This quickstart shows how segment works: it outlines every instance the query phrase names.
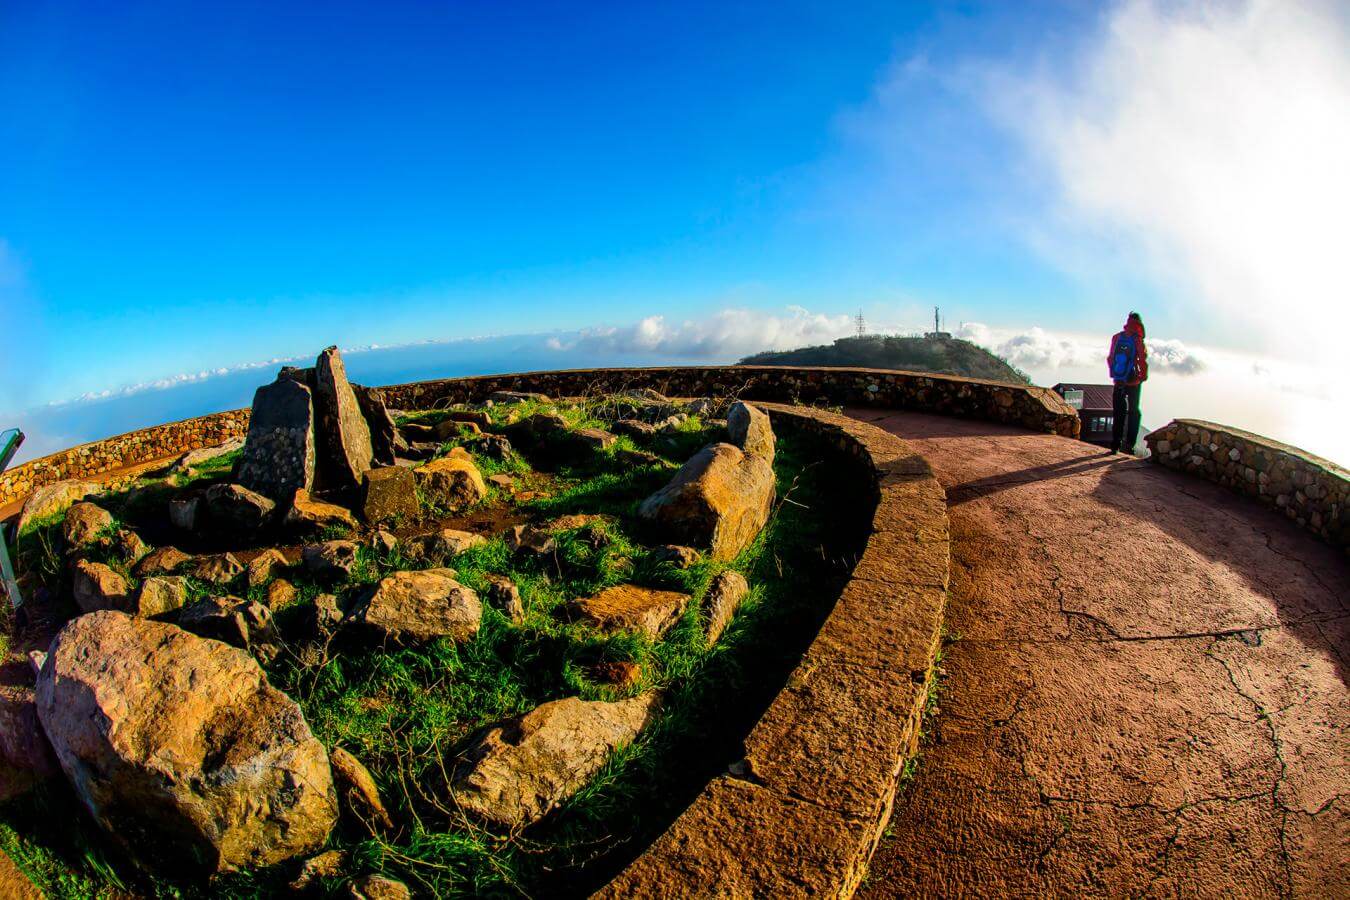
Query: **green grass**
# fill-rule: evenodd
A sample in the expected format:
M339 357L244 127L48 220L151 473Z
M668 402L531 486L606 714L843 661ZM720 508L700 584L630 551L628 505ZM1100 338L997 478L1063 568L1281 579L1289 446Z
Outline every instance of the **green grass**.
M613 520L558 534L556 554L541 560L512 555L499 537L450 560L463 583L482 592L489 574L507 575L518 584L527 614L518 626L486 607L478 636L459 645L443 640L420 646L380 650L344 633L325 645L307 645L304 623L317 593L330 589L299 572L286 576L297 588L297 601L275 615L287 649L268 668L269 680L299 702L314 732L327 747L344 746L368 765L401 830L375 838L344 818L329 845L349 851L349 872L383 871L431 897L579 893L595 888L671 821L702 785L736 758L739 739L783 683L843 581L849 540L825 514L840 501L828 467L812 465L824 449L808 439L783 436L776 463L780 491L792 490L792 503L779 502L769 524L753 545L728 565L746 575L753 591L716 646L706 647L699 621L703 594L724 564L705 559L685 571L656 560L634 515L637 502L670 479L671 465L630 466L614 458L626 442L554 472L551 495L523 506L538 519L576 512L607 514ZM663 711L632 745L618 751L586 787L539 824L516 835L498 835L463 819L449 802L445 778L456 753L479 727L562 697L613 700L652 689L663 691ZM280 889L294 867L222 876L208 885L147 878L134 872L82 816L47 822L27 797L0 812L0 841L50 896L95 896L116 879L152 896L262 896ZM628 581L693 595L684 617L658 642L633 633L604 634L568 618L570 600ZM432 566L435 561L406 559L397 551L382 558L363 546L351 579L336 592L348 607L365 587L391 571ZM656 450L677 463L715 436L693 419ZM600 661L632 661L641 668L638 683L624 690L592 681L590 671ZM562 411L578 424L596 421L590 408ZM224 593L224 587L194 584L194 593ZM266 595L261 586L248 592L256 600Z

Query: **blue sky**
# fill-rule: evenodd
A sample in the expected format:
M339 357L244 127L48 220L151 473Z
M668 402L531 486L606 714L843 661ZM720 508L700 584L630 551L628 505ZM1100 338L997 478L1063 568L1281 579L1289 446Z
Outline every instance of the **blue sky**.
M1192 159L1195 173L1212 172L1236 126L1267 136L1271 121L1246 121L1242 109L1287 110L1280 97L1240 98L1193 140L1190 110L1248 71L1253 93L1294 58L1326 62L1292 81L1323 119L1343 98L1344 13L1333 4L972 3L578 4L52 4L11 0L0 7L0 313L7 336L0 368L0 409L11 410L321 349L530 332L579 332L608 339L556 343L604 359L605 348L734 360L765 334L784 345L829 333L860 307L878 328L922 328L934 303L992 346L1031 347L1021 362L1046 381L1086 368L1087 355L1058 345L1105 340L1132 305L1145 309L1152 334L1177 342L1177 378L1205 350L1211 371L1225 354L1307 365L1308 356L1247 307L1271 307L1281 269L1248 273L1227 248L1262 247L1261 238L1214 230L1232 182L1192 192L1169 181L1172 158ZM1283 143L1266 156L1231 160L1233 180L1281 188L1290 163ZM1173 64L1184 89L1175 108L1149 108L1149 74ZM1152 163L1147 136L1181 134L1175 151ZM705 340L735 312L736 340ZM1303 120L1283 124L1293 147ZM1315 283L1317 312L1333 302Z

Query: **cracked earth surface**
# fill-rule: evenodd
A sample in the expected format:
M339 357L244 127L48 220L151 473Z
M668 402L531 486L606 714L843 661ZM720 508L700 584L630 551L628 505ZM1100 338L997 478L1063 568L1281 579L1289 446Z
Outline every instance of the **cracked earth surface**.
M926 455L948 493L952 538L952 580L946 627L959 636L943 663L943 687L919 773L897 799L888 837L878 849L860 896L1134 896L1349 897L1350 690L1350 560L1269 510L1208 483L1082 443L983 423L909 413L851 410L850 414L904 437Z

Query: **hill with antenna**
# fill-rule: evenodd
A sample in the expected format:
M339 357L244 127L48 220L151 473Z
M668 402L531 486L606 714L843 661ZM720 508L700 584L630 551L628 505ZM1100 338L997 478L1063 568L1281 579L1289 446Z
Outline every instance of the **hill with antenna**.
M766 351L741 359L741 365L821 366L891 369L978 378L1018 384L1030 384L1031 380L1025 373L994 353L942 330L939 315L935 309L935 331L922 335L868 335L861 310L855 319L856 332L854 336L837 339L832 345L820 345L785 351Z

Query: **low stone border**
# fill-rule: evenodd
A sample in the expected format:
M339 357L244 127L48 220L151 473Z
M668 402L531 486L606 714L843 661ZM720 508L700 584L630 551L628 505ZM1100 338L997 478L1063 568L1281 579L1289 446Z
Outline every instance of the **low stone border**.
M1350 549L1350 471L1334 463L1290 445L1234 428L1201 420L1179 418L1145 436L1152 462L1206 479L1280 509L1297 524L1349 553Z
M37 488L66 479L90 479L101 474L137 464L165 458L192 450L213 446L246 435L250 411L243 409L223 412L148 428L85 444L21 464L0 475L0 507L24 499Z
M920 723L939 641L948 585L949 537L945 494L925 460L903 441L875 427L825 411L761 403L778 429L803 429L826 436L869 479L876 505L871 512L872 536L834 608L787 683L746 738L744 762L710 782L664 834L595 896L603 898L850 896L860 882L889 817L903 764L917 752Z

